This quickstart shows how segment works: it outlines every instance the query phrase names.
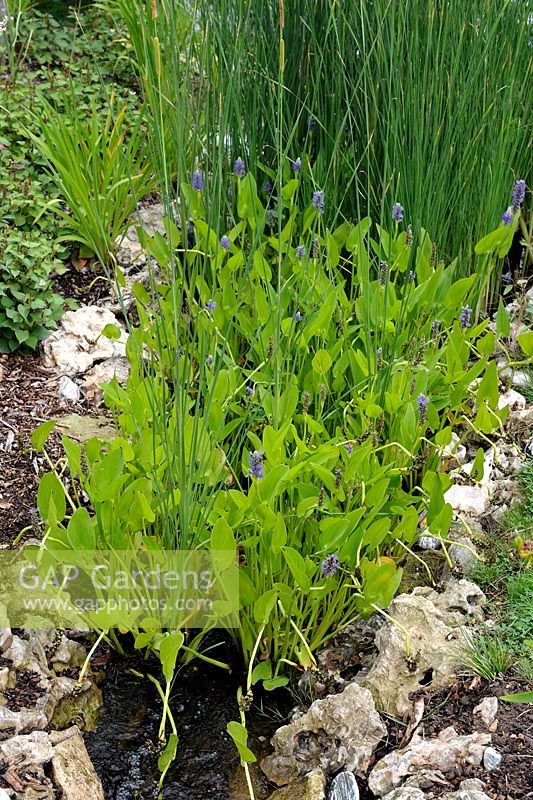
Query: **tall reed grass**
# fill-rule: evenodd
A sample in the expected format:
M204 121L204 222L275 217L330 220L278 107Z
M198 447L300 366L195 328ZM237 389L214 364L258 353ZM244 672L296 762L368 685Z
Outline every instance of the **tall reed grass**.
M168 293L164 302L173 306L174 329L160 328L159 348L170 352L178 346L185 359L176 358L169 366L174 387L186 387L190 376L182 372L189 348L195 346L186 333L187 310L217 282L208 256L187 253L195 238L186 236L189 215L204 219L204 236L218 236L233 227L234 160L241 156L261 186L263 179L279 186L291 176L291 162L300 157L312 186L324 191L326 224L333 226L349 214L361 218L369 212L393 234L392 203L400 201L418 239L425 237L424 226L442 254L462 252L457 268L465 274L475 269L468 252L476 236L498 221L507 202L514 174L524 176L531 125L527 112L532 73L526 14L518 3L489 0L403 3L399 0L375 0L371 3L332 3L327 0L286 2L281 30L280 5L272 0L222 0L215 5L198 0L108 0L103 4L126 25L147 108L153 161L167 216L180 224L169 226ZM167 460L183 459L178 471L183 477L178 509L169 509L169 520L179 516L182 547L198 524L198 507L207 520L212 499L184 461L186 424L192 412L186 390L178 393L177 424L163 433ZM224 364L214 363L214 373L201 372L191 439L203 461L201 398L204 388L210 395ZM261 256L259 231L255 242L247 242L247 260L235 273L234 296L247 289L249 272ZM232 321L219 334L229 353L238 351L238 333ZM190 193L193 171L201 171L205 187L200 196ZM280 317L280 285L269 297L271 315ZM277 199L272 227L281 237L282 209ZM275 376L275 406L283 392L280 369ZM367 319L367 327L379 326L379 320ZM279 363L290 374L296 365ZM269 205L268 193L263 191L262 204Z
M329 215L350 213L357 204L359 216L387 219L392 203L400 200L415 230L423 224L444 253L469 253L470 243L498 221L515 177L527 178L532 131L529 100L532 90L531 24L526 5L512 0L445 0L435 3L428 0L333 3L328 0L293 0L285 5L285 68L283 77L281 131L278 124L279 76L278 38L279 8L275 0L221 0L217 5L199 1L183 5L172 0L115 0L127 21L139 67L158 107L157 125L163 124L174 143L181 170L200 159L212 175L219 174L225 151L219 142L232 142L234 155L247 153L251 163L262 162L276 169L280 138L291 157L306 154L317 184L326 191Z

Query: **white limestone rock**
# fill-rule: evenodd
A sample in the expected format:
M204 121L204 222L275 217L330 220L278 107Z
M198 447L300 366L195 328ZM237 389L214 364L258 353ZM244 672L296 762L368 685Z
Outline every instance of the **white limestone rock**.
M53 745L52 762L52 778L55 785L58 789L62 800L104 800L104 794L102 786L87 752L83 738L76 725L66 730L52 733L50 739Z
M419 689L422 683L436 689L444 687L450 683L459 652L459 633L447 624L442 610L436 607L432 600L415 591L396 597L386 611L397 622L385 624L376 634L375 642L379 652L370 670L358 674L355 680L372 691L378 708L397 717L407 716L413 707L409 694ZM409 633L409 642L404 632Z
M474 518L478 518L486 514L490 507L490 501L491 501L489 489L486 485L476 485L472 486L466 485L455 484L449 488L445 494L445 501L451 505L455 513L459 513L468 515Z
M498 411L508 406L511 411L526 409L526 400L523 395L513 389L508 389L505 393L501 395L498 401Z
M444 775L464 767L465 762L474 766L481 766L485 749L491 740L490 734L474 733L467 735L459 735L451 725L442 731L436 738L424 738L416 732L407 747L387 754L376 764L369 776L368 783L372 792L380 797L385 796L394 789L402 785L409 777L411 786L413 786L413 776L428 770L433 771L437 770Z
M278 729L271 740L275 753L262 760L261 766L268 779L277 785L283 785L318 768L329 775L343 768L356 773L365 771L379 742L388 733L376 710L371 692L356 683L351 683L340 694L327 696L324 700L316 700L305 713L296 720Z
M45 366L56 369L63 375L70 376L86 372L95 362L118 356L124 357L127 333L110 310L96 306L85 306L74 311L66 311L58 328L43 343ZM121 329L121 340L112 340L100 335L107 324L115 325Z

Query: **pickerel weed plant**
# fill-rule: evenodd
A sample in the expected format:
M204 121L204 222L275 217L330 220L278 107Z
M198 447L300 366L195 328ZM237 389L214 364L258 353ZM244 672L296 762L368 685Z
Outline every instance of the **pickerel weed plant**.
M498 373L491 354L510 321L501 308L496 331L478 313L479 281L468 264L443 258L453 242L474 241L456 221L475 227L474 205L485 220L488 202L470 178L486 164L487 142L494 142L491 109L511 101L516 115L517 95L497 91L483 92L482 114L472 114L460 51L449 47L464 9L451 5L444 19L430 13L429 65L422 82L391 78L390 57L379 41L382 32L397 55L398 71L410 63L412 42L418 47L427 21L423 8L374 5L368 10L326 3L327 36L323 38L324 3L311 10L313 51L299 68L292 62L308 29L280 3L237 3L212 9L205 4L183 6L171 0L110 3L127 26L145 99L152 160L166 212L166 236L138 232L152 264L149 284L133 286L139 324L131 327L127 350L132 372L124 388L114 380L105 387L105 402L114 417L117 435L112 442L65 443L64 467L74 476L68 489L52 470L43 480L38 506L46 528L45 542L67 548L148 548L227 551L240 569L240 614L227 619L248 668L239 721L229 726L244 763L254 758L246 744L245 711L254 682L275 689L294 671L313 668L316 650L357 616L385 611L399 585L402 559L417 540L419 512L426 509L429 529L445 543L453 512L444 497L452 479L439 465L455 430L463 439L471 429L486 439L504 421L506 409L498 410ZM212 658L201 649L203 632L163 631L141 615L131 627L137 645L158 651L163 666L165 715L177 658ZM483 16L479 5L479 25L464 24L461 49L498 40L501 21L524 42L524 18ZM515 158L526 129L519 123L498 136L498 176ZM470 191L450 193L445 173L450 164ZM174 728L161 767L166 768L177 744ZM444 237L438 250L422 221ZM419 122L431 108L432 133ZM487 61L478 59L475 78L480 80ZM465 136L468 153L454 134L475 129ZM75 494L90 501L83 512ZM252 73L240 68L254 58ZM482 473L479 456L472 477ZM44 447L44 429L34 443ZM414 177L401 166L413 163Z
M316 650L358 616L385 610L400 584L402 559L417 541L420 510L426 509L429 529L445 543L453 513L444 496L453 479L439 465L455 430L462 438L472 430L485 439L504 421L508 409L498 410L498 373L492 355L498 339L488 320L476 321L470 299L476 276L454 280L454 265L436 262L427 232L413 233L396 218L394 236L367 218L328 230L321 211L326 195L315 196L304 175L287 168L287 181L271 191L278 214L276 235L253 174L237 163L232 180L232 225L216 232L203 219L209 179L197 175L181 188L194 222L195 246L171 218L166 221L167 236L140 234L149 255L157 261L159 280L134 286L139 324L131 329L126 350L132 370L124 388L115 379L104 387L105 401L114 417L117 435L111 443L92 440L81 446L63 437L70 490L53 471L44 476L39 493L39 509L45 525L45 547L117 550L145 548L228 551L239 565L240 613L226 622L248 665L248 689L261 680L268 690L284 684L293 670L314 668ZM138 646L188 659L194 656L218 660L201 652L202 634L154 629L154 621L141 614L132 629ZM173 670L165 660L165 714ZM38 431L34 444L42 448L51 425ZM246 756L243 728L232 731ZM497 321L501 333L508 321L503 311ZM472 477L482 474L478 457Z

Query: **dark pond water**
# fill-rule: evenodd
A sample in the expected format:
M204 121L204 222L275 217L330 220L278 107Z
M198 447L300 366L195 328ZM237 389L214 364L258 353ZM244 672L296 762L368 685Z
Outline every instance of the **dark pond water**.
M236 698L239 676L214 667L198 662L181 670L174 684L171 705L179 736L177 758L167 774L162 796L167 800L230 800L230 787L239 766L239 759L232 741L226 731L227 722L239 719ZM155 686L147 679L141 679L132 674L132 669L157 675L157 663L151 662L149 666L137 657L126 659L114 657L107 670L103 686L104 706L96 731L85 735L86 746L104 787L106 800L156 800L159 777L156 748L162 705ZM282 720L274 714L269 716L256 710L250 717L251 736L269 737Z

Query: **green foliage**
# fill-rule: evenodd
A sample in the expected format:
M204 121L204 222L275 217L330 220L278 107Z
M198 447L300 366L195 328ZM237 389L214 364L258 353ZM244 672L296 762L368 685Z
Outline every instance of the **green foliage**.
M227 725L227 730L235 744L241 758L241 762L246 763L254 763L257 759L247 745L248 737L248 732L243 724L235 721L230 721Z
M472 639L471 648L475 656L486 663L494 653L503 660L506 653L508 664L529 680L533 675L531 667L530 640L533 627L533 572L528 567L529 550L522 551L519 543L524 541L521 537L514 537L515 550L509 548L508 543L499 542L496 557L478 565L472 577L489 596L491 614L497 625L495 633L481 638L479 645L477 639ZM531 494L524 493L524 504L513 509L508 516L504 528L508 525L510 520L527 522L527 527L522 529L523 534L530 536L533 529L533 517L528 500ZM526 467L519 476L526 491L531 479L531 468ZM510 531L515 534L521 529L512 527Z
M40 131L35 119L52 105L58 115L75 106L80 117L93 109L108 105L106 81L114 79L121 105L126 105L128 121L135 130L138 117L138 103L130 88L134 82L129 64L119 60L123 49L114 41L119 32L110 30L109 18L94 9L80 12L79 18L70 10L61 24L49 15L21 6L14 0L13 18L7 30L9 73L0 79L0 151L0 221L3 236L0 266L0 351L11 351L21 346L33 348L53 328L61 313L61 300L52 292L52 277L62 269L61 262L69 253L56 242L73 223L71 217L61 219L61 214L42 214L48 204L64 213L45 160L31 140ZM115 187L113 198L120 208L110 223L117 231L120 217L127 210L128 186ZM133 185L139 184L134 176Z
M233 181L233 227L227 232L231 245L227 251L203 219L202 193L181 187L195 213L196 246L187 252L177 224L167 219L167 237L142 235L144 243L170 281L150 289L134 285L139 326L130 332L127 351L133 369L124 389L114 380L105 387L105 400L115 418L118 436L110 445L92 440L83 448L63 439L72 479L91 500L91 520L45 518L51 544L118 549L146 547L227 550L231 560L239 550L241 610L235 634L245 657L254 666L260 641L265 672L254 676L272 688L287 664L313 665L315 652L333 633L359 614L367 615L389 604L401 580L400 557L417 540L419 510L427 507L429 528L445 538L453 515L443 496L451 481L439 468L441 450L465 421L487 435L506 415L497 411L497 371L489 359L496 342L487 321L463 328L458 321L475 278L454 280L454 266L432 263L432 243L423 231L417 247L407 242L405 232L393 237L367 219L330 230L309 200L311 189L304 179L288 179L277 197L276 237L252 174ZM321 562L334 555L339 567L325 575ZM257 453L261 468L254 473L250 453Z
M126 350L132 369L124 389L114 380L105 387L105 401L114 416L117 435L112 443L63 441L71 484L64 504L53 476L44 478L39 502L48 544L64 548L211 549L225 562L239 564L241 611L232 631L249 666L246 697L240 697L241 722L228 726L246 769L254 755L248 750L244 711L254 683L272 689L284 683L291 668L312 667L316 650L354 618L387 607L400 584L402 556L417 540L422 509L432 534L446 537L453 513L444 496L451 478L440 470L441 455L455 430L473 429L487 437L507 414L497 410L499 376L491 359L498 337L476 313L464 324L467 304L476 307L510 240L510 228L500 227L481 245L477 264L466 258L450 263L441 253L472 251L473 231L488 218L499 221L512 170L526 164L521 148L528 135L526 73L529 67L525 18L490 0L472 6L451 2L445 15L435 15L419 3L336 4L304 1L280 29L279 5L265 0L201 6L195 14L174 0L110 0L105 4L128 34L122 64L134 62L144 96L150 153L167 213L166 236L138 234L158 268L158 282L134 285L138 323L131 331ZM110 186L126 191L120 164L108 152L96 110L78 117L56 97L41 118L54 124L38 133L59 176L61 193L71 207L76 238L105 259L110 247L111 217L99 206ZM139 622L135 646L152 648L161 658L167 691L158 685L165 710L176 663L198 653L203 633L160 632ZM390 207L400 201L413 228L391 222ZM246 158L246 176L232 175L236 156ZM200 168L206 189L193 189L189 176ZM172 736L160 766L165 771L177 745ZM496 333L504 337L509 321L502 309ZM297 156L303 161L301 173L290 170ZM325 214L316 196L324 189ZM139 141L126 158L138 157ZM93 145L84 153L82 135ZM491 120L506 119L497 130Z
M525 691L527 692L514 693L510 695L503 695L499 698L508 702L517 703L533 703L533 691Z
M63 310L63 299L52 291L51 273L61 271L62 264L57 257L57 250L38 233L25 232L15 228L4 228L2 231L3 243L1 247L0 270L0 352L11 352L23 345L34 349L40 339L45 338L54 327Z
M52 201L48 204L60 215L65 229L61 237L84 245L89 254L96 254L103 265L108 263L114 249L116 240L139 200L154 188L147 151L146 135L139 114L130 121L126 114L126 105L116 110L115 101L111 96L106 114L94 104L89 111L80 113L73 107L56 111L43 100L39 136L32 135L33 141L47 160L63 201L68 204L68 213L57 208L59 201Z
M286 7L282 31L278 3L267 0L223 0L219 4L197 3L192 16L189 3L159 0L155 19L150 0L109 0L116 19L126 24L161 152L166 139L166 164L177 164L180 177L192 171L196 159L216 177L224 163L248 152L250 163L265 163L275 171L279 156L307 161L317 186L326 191L328 219L332 225L355 210L359 219L367 215L391 225L390 209L399 200L413 229L425 225L442 252L458 254L469 249L487 225L499 222L515 177L526 177L531 129L529 99L531 78L530 25L525 9L497 0L449 1L438 15L427 1L377 0L371 3L332 3L327 0L301 0ZM466 257L460 263L465 273L474 270L474 260ZM280 33L284 41L282 60L278 43ZM220 143L232 143L227 153Z
M507 672L513 665L513 654L509 647L500 638L499 631L475 636L471 633L464 631L463 635L465 642L461 652L461 663L473 674L478 675L490 681Z

